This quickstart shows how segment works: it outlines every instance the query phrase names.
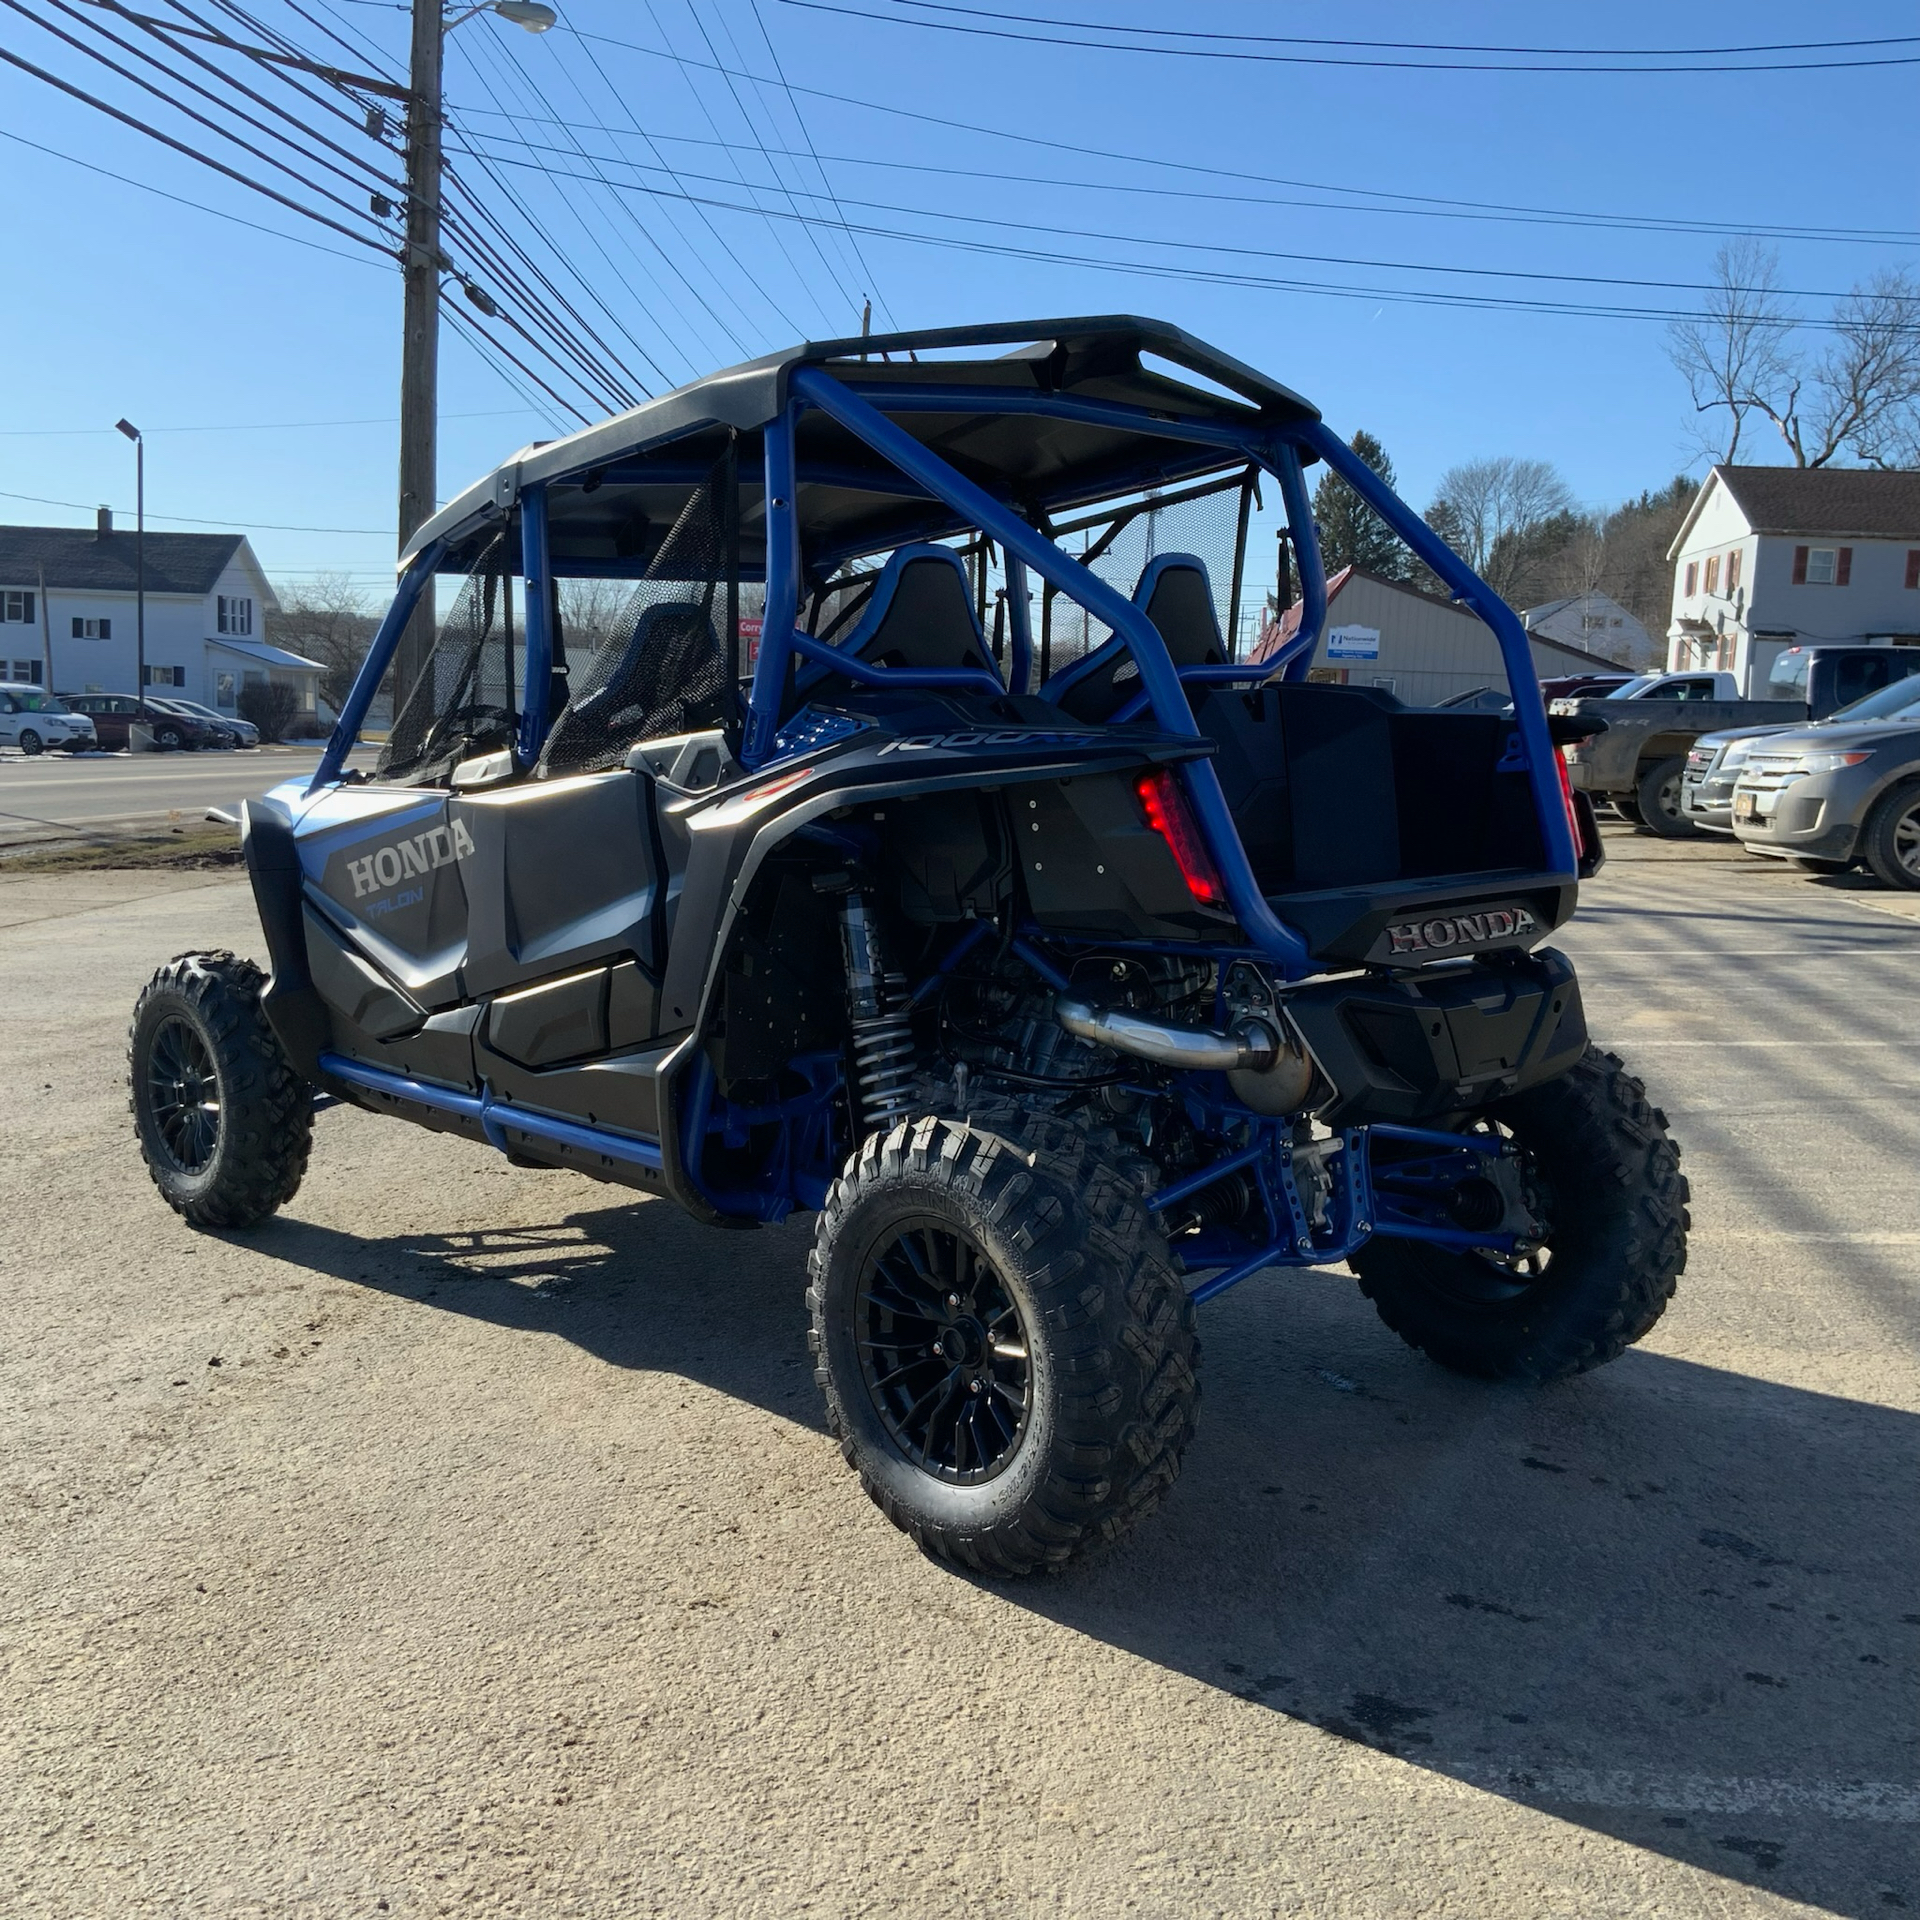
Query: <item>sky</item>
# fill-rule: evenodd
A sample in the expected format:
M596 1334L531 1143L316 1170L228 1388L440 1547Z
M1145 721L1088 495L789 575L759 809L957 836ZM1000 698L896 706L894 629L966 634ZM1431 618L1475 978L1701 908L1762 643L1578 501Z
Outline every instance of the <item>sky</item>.
M1339 430L1376 433L1418 507L1451 463L1493 453L1551 460L1586 504L1605 505L1701 467L1686 389L1666 358L1664 313L1693 308L1726 231L1780 227L1781 278L1810 317L1875 269L1920 263L1920 40L1853 53L1745 55L1783 70L1737 73L1414 71L1306 59L1552 65L1533 56L1391 53L1383 42L1667 49L1920 36L1912 0L1585 6L1384 0L1191 0L1177 11L1127 0L813 0L556 0L560 28L536 37L485 13L450 32L446 84L454 170L597 331L627 393L659 389L798 339L854 332L869 296L876 329L1124 310L1167 317L1307 394ZM392 579L401 281L391 257L313 224L12 67L0 65L0 225L8 264L0 327L0 520L79 525L103 502L132 517L132 450L112 427L124 415L146 431L149 524L245 530L276 583L342 572L377 595ZM447 497L521 445L578 424L519 369L450 328L442 348L440 490ZM404 66L408 15L390 0L249 0L246 12L319 59L388 75ZM266 179L274 176L13 10L0 16L3 48ZM1123 30L1172 20L1198 34L1276 36L1264 44L1189 38L1182 57L1133 50ZM309 116L363 158L397 173L397 156L316 106ZM591 416L608 408L553 374L536 349L497 326L518 357ZM35 15L84 40L95 0L36 0ZM504 276L472 231L449 248L484 291ZM1615 311L1514 311L1445 304L1464 295ZM152 11L205 21L216 0L155 0ZM1907 61L1810 71L1811 61Z

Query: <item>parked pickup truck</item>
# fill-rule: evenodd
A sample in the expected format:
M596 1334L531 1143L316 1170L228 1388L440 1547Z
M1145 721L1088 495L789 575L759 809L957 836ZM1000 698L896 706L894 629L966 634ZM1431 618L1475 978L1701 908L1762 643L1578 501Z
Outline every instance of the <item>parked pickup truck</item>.
M1822 719L1892 681L1920 670L1920 650L1886 646L1820 646L1788 648L1774 664L1767 701L1735 698L1731 675L1698 673L1661 676L1640 688L1630 684L1601 700L1552 701L1549 712L1605 719L1606 731L1565 749L1571 783L1595 799L1609 799L1618 811L1665 837L1688 837L1700 829L1685 805L1686 758L1701 735L1801 725ZM1683 683L1670 695L1662 683ZM1710 690L1728 697L1704 697Z

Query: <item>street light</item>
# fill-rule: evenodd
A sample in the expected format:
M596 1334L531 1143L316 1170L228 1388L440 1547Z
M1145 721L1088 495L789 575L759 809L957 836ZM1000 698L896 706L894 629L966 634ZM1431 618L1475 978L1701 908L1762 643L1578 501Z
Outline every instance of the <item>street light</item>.
M490 12L532 33L543 33L557 24L557 15L552 8L535 0L479 0L479 4L468 7L465 11L445 18L443 31L447 31L481 12Z
M145 700L144 614L144 441L141 432L124 417L116 422L116 429L135 444L136 454L136 702Z

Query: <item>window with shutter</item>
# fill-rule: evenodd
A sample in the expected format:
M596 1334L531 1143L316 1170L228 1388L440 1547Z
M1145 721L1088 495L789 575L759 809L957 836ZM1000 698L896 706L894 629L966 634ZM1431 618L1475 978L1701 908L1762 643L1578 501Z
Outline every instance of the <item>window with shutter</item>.
M1720 558L1717 554L1708 557L1705 563L1705 590L1708 595L1716 595L1719 588Z
M1849 584L1852 553L1851 547L1842 547L1837 550L1836 562L1833 583L1837 586L1843 587Z
M1728 593L1732 594L1739 586L1741 578L1743 554L1739 548L1730 551L1727 557L1726 580Z
M1793 584L1806 584L1807 578L1809 548L1805 546L1797 546L1794 550L1793 566L1791 579Z
M1698 577L1698 564L1689 562L1685 569L1684 578L1683 597L1691 599L1696 593Z

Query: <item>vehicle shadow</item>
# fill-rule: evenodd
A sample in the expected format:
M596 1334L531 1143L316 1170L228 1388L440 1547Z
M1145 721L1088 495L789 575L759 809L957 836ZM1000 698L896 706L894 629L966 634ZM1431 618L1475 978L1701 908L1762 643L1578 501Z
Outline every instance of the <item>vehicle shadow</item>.
M1379 1754L1729 1878L1850 1917L1920 1906L1914 1841L1920 1821L1920 1547L1911 1504L1920 1476L1920 1417L1644 1351L1547 1391L1500 1390L1449 1376L1399 1345L1339 1274L1251 1282L1207 1309L1201 1434L1164 1508L1115 1552L1054 1578L983 1587L995 1598ZM568 1212L538 1226L372 1242L285 1216L259 1231L261 1250L339 1279L516 1330L565 1338L614 1366L670 1371L821 1430L803 1330L805 1224L720 1240L669 1206L618 1203Z

